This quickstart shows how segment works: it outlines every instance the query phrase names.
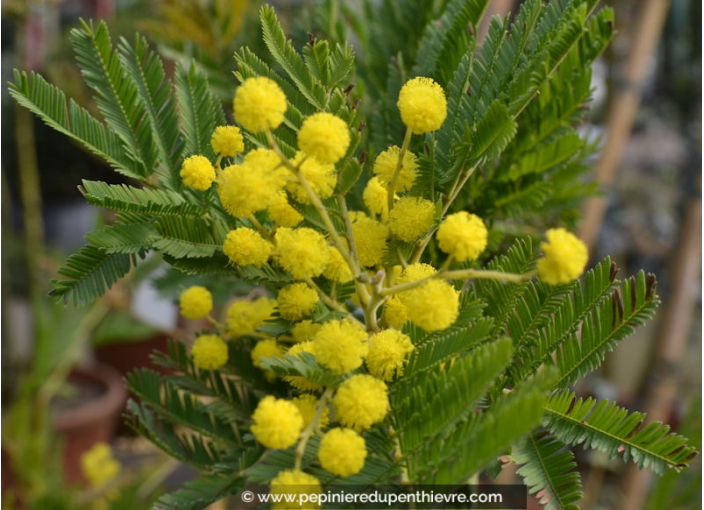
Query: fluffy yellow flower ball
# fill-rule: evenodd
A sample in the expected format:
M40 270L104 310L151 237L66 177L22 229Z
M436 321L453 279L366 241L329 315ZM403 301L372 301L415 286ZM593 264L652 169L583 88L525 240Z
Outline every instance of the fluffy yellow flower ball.
M350 136L347 124L341 119L329 113L324 112L314 114L304 120L298 135L298 146L305 153L314 157L320 162L334 164L344 156L350 144Z
M363 202L372 214L380 215L384 220L388 215L388 193L385 187L383 186L379 177L375 177L370 179L363 193Z
M211 138L211 146L216 154L223 157L232 157L244 151L244 142L243 137L239 128L235 126L219 126L216 129Z
M350 282L353 278L353 276L349 266L337 248L333 246L328 246L329 255L329 259L322 276L328 279L343 283Z
M435 206L431 201L418 197L402 197L396 203L389 216L389 225L395 236L404 241L408 242L412 242L423 236L430 228L433 224L435 216Z
M228 360L228 348L226 343L222 338L217 335L202 335L197 337L191 348L191 353L194 363L198 368L210 370L215 370L225 365Z
M180 294L180 311L181 315L189 319L200 319L205 317L209 314L213 307L213 300L212 295L205 287L199 286L191 286Z
M267 209L269 217L278 227L293 227L299 224L304 218L297 210L290 205L286 193L281 191L273 198L272 202Z
M428 77L418 77L409 81L402 87L397 104L403 123L412 130L413 134L422 134L438 130L443 123L447 115L447 103L444 91L438 84Z
M352 231L355 241L359 263L363 267L369 267L381 263L382 258L388 235L388 227L373 219L363 216L357 216L352 223Z
M104 442L100 442L95 444L87 451L82 454L80 458L80 463L83 474L93 488L99 489L118 476L121 470L121 464L113 455L110 446Z
M351 377L343 382L338 389L333 399L333 409L338 420L345 426L360 431L368 428L374 424L382 421L389 410L388 388L384 382L367 374L359 374Z
M283 378L295 388L301 391L314 391L320 389L322 386L307 379L303 376L286 376ZM298 343L292 346L286 353L286 355L294 356L300 358L299 354L306 353L316 355L314 343L311 341L303 341L305 342Z
M308 341L312 341L314 337L322 326L322 324L314 323L310 320L304 320L294 325L290 332L293 337L294 342L298 343Z
M322 488L318 479L313 476L296 469L282 471L270 482L270 494L273 496L280 495L285 496L280 498L283 501L272 504L272 510L285 510L318 508L319 504L306 502L300 504L301 495L322 494ZM285 501L293 495L294 502Z
M379 179L382 186L386 188L391 180L395 171L398 161L400 150L399 146L392 146L378 155L374 162L373 171ZM416 155L410 151L406 151L403 158L402 164L396 184L396 191L406 191L412 188L416 178L418 165Z
M353 430L345 428L335 428L326 433L322 439L318 451L318 458L322 467L334 475L342 477L347 477L358 473L362 470L367 455L366 444L362 436Z
M290 203L287 195L285 191L280 191L273 199L271 204L267 209L269 217L278 227L293 227L299 224L304 218Z
M223 170L223 179L219 182L217 191L223 206L229 214L235 217L246 217L258 211L264 210L272 204L276 195L282 190L284 183L283 179L274 171L258 171L250 164L243 163L242 165L234 165L227 167Z
M568 283L578 278L583 272L588 261L588 251L586 245L577 237L563 228L549 229L546 233L548 243L541 243L541 248L545 253L545 257L539 260L537 264L538 275L541 280L551 285Z
M305 227L294 229L282 227L277 230L275 236L277 247L277 261L284 270L288 271L297 279L319 276L324 271L329 259L328 245L322 234L310 228Z
M228 233L223 246L223 251L233 263L241 266L252 265L258 267L262 267L267 261L273 249L273 245L254 230L246 227L240 227Z
M280 179L284 179L287 174L287 170L283 166L280 158L274 150L263 148L258 148L248 152L243 159L243 164L247 165L252 171L262 173L271 173ZM281 181L281 185L283 186L283 181Z
M264 324L266 320L270 318L276 307L276 300L263 297L253 301L243 300L234 302L227 310L226 321L229 335L233 337L237 337L245 335L254 331L260 326Z
M398 279L399 284L407 283L419 280L435 274L438 271L431 265L423 263L415 263L407 266L402 272Z
M383 317L387 324L392 327L400 330L408 319L408 309L399 297L400 296L392 296L385 302Z
M346 319L342 321L335 320L324 323L313 339L317 359L325 367L338 374L344 374L361 366L362 362L368 351L367 333L363 326L352 320Z
M459 315L459 293L447 282L435 279L431 279L416 288L402 293L401 298L408 310L408 315L412 322L428 332L443 330L452 325Z
M215 170L211 162L206 157L198 155L188 157L184 160L180 174L183 181L184 185L199 190L204 191L210 188L216 177Z
M285 449L295 444L303 427L303 419L297 407L292 402L266 395L259 403L252 416L252 425L250 429L258 442L270 449Z
M260 340L254 347L251 352L251 358L253 363L257 368L261 368L262 358L279 357L283 355L283 351L274 339L266 339L264 340Z
M310 316L313 308L319 299L317 292L304 283L299 282L288 286L280 290L277 299L279 312L283 318L292 321L298 321L305 317Z
M334 165L327 163L322 163L312 156L308 156L304 153L299 151L291 161L293 165L300 166L300 171L315 193L322 199L329 198L333 194L336 184L336 175ZM303 187L298 180L288 182L287 189L298 203L309 204L310 200L308 195Z
M287 104L286 96L277 83L266 77L249 78L237 89L233 103L234 116L237 122L250 132L255 133L271 129L275 129L283 122Z
M312 422L316 412L316 407L319 401L315 396L308 394L304 394L291 400L296 406L303 417L304 429ZM329 422L329 410L327 405L323 410L317 426L321 429L327 428Z
M461 262L476 260L485 249L487 245L488 233L486 226L478 216L462 211L448 216L443 220L438 229L436 236L440 249L444 252L453 257L456 261Z
M383 380L388 381L392 380L395 376L401 376L403 373L404 365L408 354L415 349L409 337L394 329L387 329L376 334L371 337L369 343L369 350L365 362L371 374L376 377Z

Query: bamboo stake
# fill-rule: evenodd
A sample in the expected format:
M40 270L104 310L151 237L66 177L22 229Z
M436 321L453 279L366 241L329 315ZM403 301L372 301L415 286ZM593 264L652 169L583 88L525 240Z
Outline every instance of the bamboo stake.
M612 183L622 157L623 151L628 140L640 102L645 76L658 43L670 4L670 0L648 0L642 5L632 49L627 62L625 72L620 85L620 89L607 118L607 137L594 177L602 190L607 189ZM591 251L593 247L602 223L607 204L606 197L593 197L586 202L583 213L584 220L580 235Z
M679 246L676 251L675 272L673 280L673 289L664 313L658 337L659 341L656 347L654 372L657 383L649 389L645 409L647 422L667 422L674 406L679 386L679 367L686 353L690 330L696 303L696 286L700 280L702 235L702 200L698 197L690 199L687 207L684 225L681 230ZM638 510L642 508L651 484L652 473L647 470L639 471L634 465L630 465L625 475L623 510Z

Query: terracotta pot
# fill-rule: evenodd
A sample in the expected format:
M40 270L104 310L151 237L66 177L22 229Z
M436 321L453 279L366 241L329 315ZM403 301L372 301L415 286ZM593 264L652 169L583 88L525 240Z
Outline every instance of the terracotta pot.
M118 417L122 412L127 398L127 392L121 374L111 367L100 363L96 363L89 366L74 369L67 380L78 387L88 387L98 394L80 401L75 405L59 410L53 414L52 425L53 431L62 436L63 446L63 465L65 478L68 484L84 483L80 462L81 455L98 442L110 442L114 436Z
M144 367L151 369L163 374L168 373L168 370L153 363L150 357L154 351L167 352L167 341L172 336L162 333L144 340L121 343L114 343L96 347L94 351L97 360L114 368L124 376L136 369Z

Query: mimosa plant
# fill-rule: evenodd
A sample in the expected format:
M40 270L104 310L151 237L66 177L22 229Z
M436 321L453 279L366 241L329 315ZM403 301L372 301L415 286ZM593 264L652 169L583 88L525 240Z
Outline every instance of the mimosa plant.
M87 246L67 260L52 294L81 306L99 296L150 251L159 252L177 271L200 276L206 284L185 288L179 297L183 317L208 320L190 348L176 341L157 359L173 376L142 369L129 376L129 387L141 400L129 403L129 424L169 454L204 471L201 478L159 501L163 508L201 508L254 482L270 484L273 491L290 485L457 484L498 463L499 457L520 466L518 472L547 508L575 508L582 489L570 446L581 444L660 472L684 467L696 452L660 422L643 426L644 415L576 395L570 387L601 364L606 353L652 315L658 302L655 277L642 273L620 281L609 258L582 274L589 259L585 245L564 227L548 228L538 247L531 236L512 235L534 218L533 228L567 217L589 189L581 180L589 147L574 131L589 97L590 65L612 38L613 13L607 7L595 13L596 0L525 2L513 23L495 17L480 49L475 37L487 0L452 0L444 2L408 2L413 23L427 23L419 39L390 61L380 62L371 54L356 71L353 47L312 38L299 53L287 39L271 7L260 10L264 41L275 63L272 68L245 47L238 51L232 122L226 115L199 71L178 66L173 83L141 37L113 48L105 24L86 24L71 35L80 65L104 118L96 120L36 74L16 73L11 95L50 125L86 147L136 183L122 186L84 180L81 190L89 203L118 211L115 223L90 233ZM360 30L361 47L393 45L400 19L390 0L379 6L392 14L373 21L372 2L365 2L366 31ZM250 281L268 291L263 298L235 301L218 317L208 283L227 279ZM382 36L386 23L390 41L364 39Z

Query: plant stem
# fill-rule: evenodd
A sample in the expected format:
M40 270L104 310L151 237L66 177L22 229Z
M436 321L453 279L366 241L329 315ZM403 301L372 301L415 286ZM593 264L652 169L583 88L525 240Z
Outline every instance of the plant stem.
M451 205L457 197L459 193L476 169L476 165L458 174L447 197L443 200L443 206L441 214L441 220L445 216ZM432 231L418 244L412 253L410 263L418 263L432 236Z
M301 470L301 464L307 443L310 438L316 430L319 430L319 423L328 402L331 398L334 391L333 388L327 388L316 405L315 415L311 421L301 434L301 438L295 452L295 459L294 470Z
M393 206L396 185L401 171L403 167L403 162L405 154L407 151L411 141L412 135L412 130L408 128L405 135L401 149L399 153L395 169L392 177L388 184L387 190L388 196L387 198L388 202L388 212L390 216Z
M281 151L273 138L271 132L267 130L266 134L272 149L278 154L285 166L291 170L296 176L312 204L318 212L328 231L335 245L347 263L355 278L358 293L363 303L369 299L369 295L358 280L361 273L360 267L357 261L350 253L342 241L334 225L326 208L319 197L312 188L302 173L299 168L295 167ZM349 222L349 214L345 220Z
M270 233L266 230L256 218L253 213L249 215L249 219L263 237L269 241L273 243L274 239Z
M410 290L419 286L429 280L434 279L490 279L514 283L519 283L527 281L535 275L534 271L522 274L509 273L505 273L498 271L475 269L466 269L449 271L442 269L437 272L424 278L398 285L381 289L380 295L384 297Z
M317 292L321 300L329 307L335 310L342 312L348 312L340 304L336 302L328 295L310 278L305 278L305 282L312 288Z

